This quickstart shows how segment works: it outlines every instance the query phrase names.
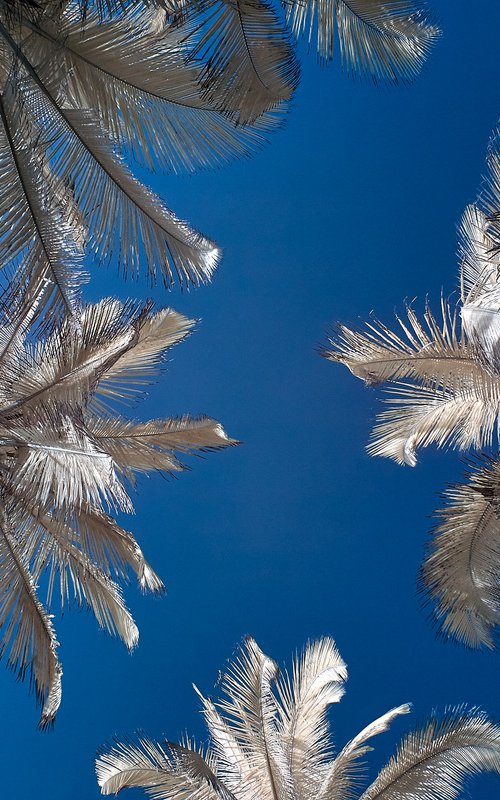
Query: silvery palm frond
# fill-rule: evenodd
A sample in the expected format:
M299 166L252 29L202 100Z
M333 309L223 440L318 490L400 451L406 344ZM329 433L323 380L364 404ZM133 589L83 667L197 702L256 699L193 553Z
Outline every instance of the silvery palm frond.
M136 474L155 470L171 473L184 469L178 455L226 447L232 443L219 423L207 417L195 418L188 416L142 422L129 420L113 412L114 401L126 401L154 377L167 350L188 335L194 323L169 308L153 313L150 307L108 299L83 307L52 325L42 336L32 334L37 312L37 297L28 291L4 297L0 312L0 650L21 677L29 673L39 699L43 702L42 726L52 721L60 701L61 668L57 658L57 643L51 619L36 592L40 580L47 586L47 605L57 591L62 605L70 599L93 610L99 625L123 640L130 649L137 643L138 631L116 583L132 569L142 590L159 591L164 587L144 558L137 541L105 512L104 507L132 511L132 504L125 484L133 484Z
M159 198L134 177L126 161L130 154L148 166L177 171L209 166L250 151L262 142L264 132L276 124L269 115L252 126L236 125L236 120L218 112L199 92L201 67L186 63L188 52L183 41L190 31L164 9L137 1L103 19L96 8L83 9L75 3L57 4L44 3L35 11L26 3L16 3L17 14L0 9L0 217L4 220L0 237L0 259L5 266L34 249L31 266L39 271L48 268L53 285L64 284L64 274L85 244L100 261L116 253L123 271L137 272L142 260L153 279L158 271L167 285L174 280L196 284L209 281L220 256L216 245L178 218Z
M453 484L443 494L444 506L435 513L438 522L430 538L427 554L421 573L422 587L434 607L434 614L443 633L450 635L472 647L486 646L492 649L495 645L494 634L496 626L500 625L500 525L499 510L500 488L500 460L483 456L474 466L468 477L468 483Z
M360 759L372 748L368 743L371 738L387 730L395 718L410 711L408 704L394 708L367 726L335 756L326 720L327 708L342 698L348 670L332 640L328 637L309 644L295 662L292 675L280 675L276 664L262 652L254 640L248 637L224 676L222 683L223 699L215 703L200 696L210 736L209 743L205 751L189 741L177 745L167 741L159 743L142 736L132 740L118 741L101 749L96 765L97 777L103 795L115 794L127 787L142 787L154 800L165 800L174 796L180 800L251 800L256 797L266 800L329 800L374 799L397 800L406 796L421 800L451 800L457 796L468 776L487 771L500 772L500 728L492 723L479 711L452 710L440 721L433 719L404 738L396 754L381 771L378 777L362 794L359 789Z
M323 60L332 59L337 44L342 65L349 73L370 75L374 78L393 82L411 80L419 71L439 33L439 29L432 21L425 5L416 0L348 0L282 0L294 34L298 36L308 31L309 44L316 30L318 57Z

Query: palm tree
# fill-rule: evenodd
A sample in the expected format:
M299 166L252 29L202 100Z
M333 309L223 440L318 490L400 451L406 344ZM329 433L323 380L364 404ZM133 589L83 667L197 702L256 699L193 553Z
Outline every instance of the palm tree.
M296 658L291 676L279 673L277 665L261 651L254 640L248 637L221 682L224 699L216 704L199 694L210 735L209 745L203 749L188 741L178 744L154 742L143 736L136 741L119 741L101 751L97 761L97 778L103 794L114 794L126 787L144 787L152 798L196 798L200 800L248 800L257 796L266 800L323 798L373 800L379 799L450 800L457 797L467 776L485 771L500 773L500 729L478 711L451 711L439 722L433 718L422 728L412 732L403 739L396 753L364 792L359 791L360 758L372 749L367 743L372 737L387 730L394 718L411 710L407 704L392 709L368 725L333 758L326 717L328 707L342 698L347 674L346 666L331 638L324 638L307 646L301 658Z
M323 354L329 359L345 364L353 374L372 386L389 383L389 409L381 413L367 450L372 454L392 458L400 464L416 465L416 449L434 443L439 447L450 445L462 451L490 449L497 450L500 414L500 234L498 222L500 205L500 134L497 130L490 143L488 158L489 174L477 203L466 208L460 227L460 271L461 303L453 310L443 299L441 320L427 306L422 324L411 307L407 309L407 319L398 319L402 332L396 333L377 320L372 320L364 331L340 325ZM436 604L436 615L443 631L472 646L494 646L492 631L500 622L500 529L499 524L500 464L489 455L479 462L467 485L453 485L445 494L446 507L438 513L439 522L434 532L422 574L423 587Z
M58 582L61 605L73 597L77 603L91 607L100 626L123 640L129 649L136 645L139 634L114 578L125 579L129 568L136 574L141 589L156 592L164 586L145 560L134 536L121 528L105 510L105 506L131 512L132 504L126 488L138 474L155 470L171 474L184 468L176 454L216 449L232 444L220 424L210 418L185 416L141 422L127 419L112 410L115 402L133 400L157 372L165 352L188 335L194 322L168 308L154 313L150 307L108 299L81 308L76 321L74 314L59 321L50 332L32 339L39 292L32 284L24 293L5 296L0 309L0 650L20 678L29 672L39 700L43 702L42 727L53 720L61 699L61 669L57 656L57 643L51 617L36 593L39 580L46 574L48 606Z

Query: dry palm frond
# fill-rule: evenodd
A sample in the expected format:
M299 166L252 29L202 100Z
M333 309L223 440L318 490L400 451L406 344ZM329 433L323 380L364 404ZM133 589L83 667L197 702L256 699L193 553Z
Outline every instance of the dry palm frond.
M265 0L206 0L198 6L193 6L196 15L201 21L196 30L196 39L189 57L196 63L198 59L204 65L200 77L202 95L209 103L227 114L234 115L238 122L245 124L253 121L266 111L284 104L291 97L299 79L299 69L290 40L290 36L277 11Z
M354 787L360 782L355 763L372 748L365 742L386 730L397 716L408 713L409 705L403 705L388 712L367 726L334 757L325 717L328 706L341 698L347 671L332 640L327 638L308 645L302 658L295 662L293 677L279 677L276 689L277 669L273 661L264 655L252 638L248 636L221 683L226 699L216 704L201 697L211 740L205 752L189 741L176 746L169 742L156 743L142 735L135 740L117 741L101 750L96 763L97 779L103 795L115 794L127 787L143 787L150 797L160 800L175 797L181 800L249 800L256 798L308 800L312 798L346 800L359 796ZM460 789L466 776L486 771L500 772L500 730L480 712L459 710L447 714L442 722L432 719L423 730L416 730L403 740L396 755L380 773L376 781L360 796L364 799L413 797L422 800L453 799Z
M333 59L336 35L338 40L341 62L348 72L356 74L368 74L374 78L395 82L399 80L407 81L413 79L420 69L439 33L437 26L431 21L424 5L414 0L391 0L387 2L375 0L293 0L289 3L283 0L294 34L300 35L308 28L309 43L316 27L318 56L323 60Z
M500 333L500 282L499 284L500 253L494 249L494 242L490 234L491 225L485 213L477 206L471 205L466 208L461 222L459 249L463 308L461 314L464 330L468 338L485 356L492 369L498 370Z
M237 121L221 114L199 93L200 67L186 64L190 28L169 17L166 10L136 2L126 9L116 9L110 19L103 19L97 6L84 12L78 4L42 4L36 14L24 3L16 4L17 14L0 11L0 213L4 223L0 237L0 260L6 265L35 248L32 267L45 270L68 310L72 304L74 291L69 268L78 267L83 245L89 245L94 255L103 261L116 253L124 271L137 272L140 260L146 262L151 278L159 271L167 285L177 276L181 282L201 283L209 280L221 255L213 243L176 217L157 196L135 179L125 161L130 153L148 165L176 171L213 165L248 152L260 144L266 131L276 126L272 115L267 115L252 126L235 126Z
M21 675L30 670L39 699L44 700L42 725L53 720L60 698L60 669L56 654L57 644L50 619L35 591L42 574L48 573L48 604L52 599L57 582L62 604L72 597L93 611L100 626L122 639L130 649L137 643L138 631L114 579L126 578L128 567L134 571L142 590L161 591L164 586L147 563L133 536L119 527L103 510L103 503L129 512L133 507L122 483L123 476L132 481L136 473L154 470L170 471L183 469L176 454L220 448L232 444L220 424L207 418L184 418L137 422L112 417L110 407L100 412L101 402L93 402L101 381L109 380L102 392L106 400L129 396L120 387L128 374L143 381L156 370L166 350L186 336L193 322L167 309L154 314L149 305L143 308L109 299L90 305L52 325L47 333L35 340L31 328L39 302L32 284L22 299L6 296L0 316L0 497L3 514L0 529L0 649Z
M469 483L453 485L443 495L446 505L435 513L439 521L432 534L421 576L423 588L435 605L434 614L443 632L472 647L494 647L493 631L500 623L500 520L498 516L500 495L500 461L485 458L469 476Z
M463 713L459 710L448 712L441 722L433 718L426 726L411 733L400 744L397 753L380 772L378 778L361 796L360 800L399 800L403 797L411 797L417 800L453 800L461 794L464 780L467 776L489 771L500 773L500 729L489 721L482 712Z
M442 321L438 322L428 305L424 311L424 324L420 322L412 308L407 308L408 321L396 317L402 331L402 336L392 331L380 321L374 320L366 324L367 330L356 330L340 323L329 340L331 346L323 349L322 353L327 359L341 363L348 367L352 374L364 380L367 385L374 386L384 382L406 378L437 385L444 388L466 380L472 380L481 374L481 368L477 366L474 352L457 330L456 315L444 300L442 306Z
M434 443L439 447L450 446L460 450L481 449L492 445L499 438L500 396L500 379L492 376L486 371L478 369L472 380L464 380L446 388L399 383L388 391L390 408L378 416L379 423L374 427L368 449L369 454L393 458L398 464L416 465L416 449Z

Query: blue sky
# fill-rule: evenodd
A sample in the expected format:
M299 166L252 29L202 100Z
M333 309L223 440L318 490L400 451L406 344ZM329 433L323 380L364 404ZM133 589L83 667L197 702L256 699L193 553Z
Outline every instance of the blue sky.
M136 413L140 418L204 412L220 420L243 446L189 460L191 470L174 480L141 479L134 518L123 519L168 587L166 598L142 597L132 583L125 593L141 630L140 647L130 656L120 644L99 631L91 615L74 609L55 619L64 671L62 707L52 734L39 734L34 700L7 670L0 670L4 796L42 800L91 800L99 796L92 765L97 747L114 735L141 729L176 740L185 730L202 739L205 733L191 681L210 694L219 671L243 635L251 632L264 650L282 664L312 636L333 635L350 670L347 694L331 716L337 745L393 705L412 700L415 711L377 741L370 767L379 768L407 729L448 704L480 705L500 721L499 654L474 652L436 638L414 587L438 491L462 474L459 455L426 450L414 470L367 456L364 449L379 400L344 370L320 358L316 351L333 319L354 322L373 311L389 324L406 299L437 299L457 288L456 227L465 204L474 199L483 170L487 142L499 112L497 71L500 7L491 0L477 6L434 0L443 33L420 78L410 87L394 89L349 80L333 65L325 70L303 52L302 81L284 127L258 156L215 171L182 178L155 176L147 178L175 211L222 244L226 255L211 286L184 293L149 289L146 282L123 284L112 269L94 269L88 298L110 295L148 297L201 320L194 335L172 351L167 369ZM498 793L498 781L488 777L471 783L473 798L486 800Z

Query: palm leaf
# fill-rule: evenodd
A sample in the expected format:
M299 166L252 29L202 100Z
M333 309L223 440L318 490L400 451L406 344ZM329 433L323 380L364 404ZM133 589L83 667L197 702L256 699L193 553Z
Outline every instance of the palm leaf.
M93 438L101 449L110 455L116 465L131 478L133 471L145 472L155 469L167 472L176 472L185 468L174 455L175 451L180 452L206 451L220 448L235 444L235 440L230 439L217 421L204 417L197 419L186 416L178 419L155 420L144 423L127 421L115 416L114 418L91 417L87 419L87 424Z
M139 317L136 326L138 334L132 346L121 354L113 364L109 363L105 371L98 381L97 390L99 397L128 401L154 377L165 356L167 349L180 342L189 334L195 322L167 307L152 315ZM98 407L101 400L96 400Z
M321 768L330 750L326 712L330 704L339 702L345 691L344 684L347 679L347 669L332 639L326 637L308 645L300 658L295 659L291 681L281 676L277 687L282 701L283 713L281 717L280 734L283 742L290 772L300 797L309 792L314 792L314 785L319 789Z
M451 310L447 303L442 301L442 321L438 322L428 305L424 314L424 324L420 323L413 309L407 308L408 321L396 317L404 335L398 335L376 319L366 325L368 331L353 329L341 324L330 339L330 346L321 352L327 359L344 364L355 376L364 380L367 385L374 386L384 382L407 378L444 387L480 377L482 372L475 359L476 354L457 331L456 315Z
M404 704L389 711L369 724L347 744L323 771L324 775L318 795L319 800L326 800L331 797L347 799L355 796L354 787L359 779L360 764L358 760L373 748L365 743L374 736L387 731L395 718L400 715L409 713L411 709L410 705Z
M500 521L498 517L498 503L500 496L500 462L485 458L470 475L468 483L452 485L443 495L445 506L436 512L438 523L432 534L421 576L422 586L435 606L434 614L443 632L472 647L486 646L491 648L495 645L492 634L496 625L500 625L500 589L499 580L500 550Z
M159 744L141 735L137 741L117 742L110 748L102 748L96 764L97 775L102 794L116 794L124 788L139 787L145 788L149 795L158 800L162 800L174 796L179 800L232 800L232 795L217 778L202 754L187 742L183 745L175 745L171 743Z
M498 436L498 428L500 409L500 381L484 370L478 371L479 379L461 383L443 390L437 387L420 386L402 383L398 384L389 392L391 408L378 416L379 423L374 427L368 449L369 454L393 458L398 464L416 465L416 449L434 443L439 447L450 446L463 450L488 448Z
M38 71L46 82L63 61L66 69L67 91L76 107L98 109L100 121L113 139L132 152L134 158L149 167L157 167L178 172L217 165L238 156L247 155L265 142L265 133L275 127L274 116L266 114L250 125L236 125L231 117L220 114L208 100L201 97L199 87L202 67L186 63L191 30L197 22L170 25L163 10L137 4L108 21L102 20L97 13L87 15L83 32L81 16L76 8L65 13L56 28L48 22L31 26L35 35L25 44L32 62L39 64Z
M35 585L29 571L30 550L28 545L16 540L2 509L0 528L0 626L2 630L0 642L0 653L7 656L8 664L23 678L28 670L35 688L37 698L43 705L40 726L44 727L52 722L59 706L61 698L61 682L62 670L57 657L58 644L50 618L37 597Z
M299 69L284 22L274 8L264 0L205 0L193 6L196 38L190 54L190 61L204 63L199 79L203 99L223 112L232 116L241 124L248 124L267 111L283 104L291 98L299 80Z
M404 797L411 797L415 800L452 800L461 794L464 778L486 771L500 772L500 729L488 721L483 713L475 712L463 713L451 711L439 722L433 718L424 728L412 732L401 743L396 754L380 772L378 778L361 796L360 800L399 800Z
M375 0L288 0L284 5L295 36L301 36L308 27L309 43L316 28L318 57L323 60L333 59L336 34L342 66L354 74L368 74L374 78L396 82L400 80L407 81L413 79L419 71L439 33L437 26L431 21L424 5L416 0L390 0L386 2Z

